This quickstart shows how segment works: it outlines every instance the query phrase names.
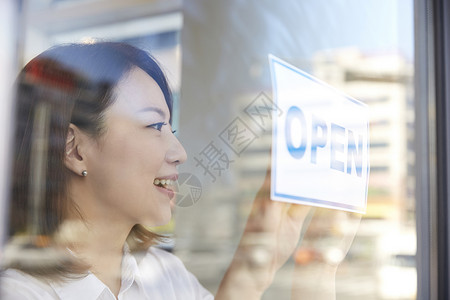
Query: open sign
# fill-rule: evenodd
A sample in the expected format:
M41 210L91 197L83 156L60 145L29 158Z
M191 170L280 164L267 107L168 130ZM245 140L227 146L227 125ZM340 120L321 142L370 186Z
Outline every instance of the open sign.
M271 70L275 104L284 114L274 116L272 151L272 175L271 198L274 200L298 203L364 213L366 209L369 168L369 111L366 105L340 92L308 74L271 55L269 59Z

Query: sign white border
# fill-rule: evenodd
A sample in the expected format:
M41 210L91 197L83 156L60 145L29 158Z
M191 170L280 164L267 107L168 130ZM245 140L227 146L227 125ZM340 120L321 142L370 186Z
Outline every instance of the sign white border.
M369 123L367 119L367 163L365 190L365 196L361 206L349 205L343 203L320 199L284 194L277 191L276 181L277 177L277 137L278 131L277 124L278 112L274 110L273 115L272 155L271 184L271 199L277 201L288 202L298 204L302 204L341 210L365 214L367 205L367 197L370 168L369 155ZM345 94L324 82L305 72L295 67L273 55L269 53L269 60L273 91L273 96L275 107L279 107L278 90L275 69L275 64L278 64L328 89L344 97L353 103L368 109L367 105Z

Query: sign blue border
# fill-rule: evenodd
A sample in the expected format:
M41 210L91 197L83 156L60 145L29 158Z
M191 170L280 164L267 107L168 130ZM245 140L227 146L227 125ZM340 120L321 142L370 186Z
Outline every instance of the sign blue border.
M274 122L273 128L272 147L273 154L272 155L272 172L271 189L273 192L274 196L280 197L291 200L292 203L297 203L295 200L303 201L313 203L317 206L320 206L328 208L338 208L359 213L365 213L367 205L368 185L370 170L370 162L367 160L366 188L364 205L360 207L341 203L318 199L298 196L289 195L277 192L275 183L276 181L276 161L275 157L277 156L277 143L273 142L277 140L277 122ZM275 64L278 64L316 83L333 90L355 104L365 107L367 107L367 105L345 94L324 82L301 70L285 62L273 55L269 54L269 63L271 71L271 77L273 89L273 96L274 102L278 107L278 89L275 76ZM367 146L368 152L370 147L369 138L369 127L367 122L366 131L367 129ZM274 111L273 119L279 118ZM277 199L271 199L278 201Z

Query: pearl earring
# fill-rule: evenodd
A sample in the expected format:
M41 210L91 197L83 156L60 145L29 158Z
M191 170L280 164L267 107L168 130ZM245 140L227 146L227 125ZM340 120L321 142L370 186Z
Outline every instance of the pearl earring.
M87 175L88 174L86 170L83 170L81 173L83 177L86 177Z

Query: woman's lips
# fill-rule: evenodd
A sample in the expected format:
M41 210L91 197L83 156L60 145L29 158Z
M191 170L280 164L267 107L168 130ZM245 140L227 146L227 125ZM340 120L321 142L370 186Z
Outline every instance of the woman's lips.
M155 186L157 185L154 186L161 192L168 195L171 200L173 198L175 194L173 190L171 189L159 186Z
M168 195L171 200L173 198L175 194L174 190L175 182L178 177L177 173L172 175L155 178L153 183L159 191Z

